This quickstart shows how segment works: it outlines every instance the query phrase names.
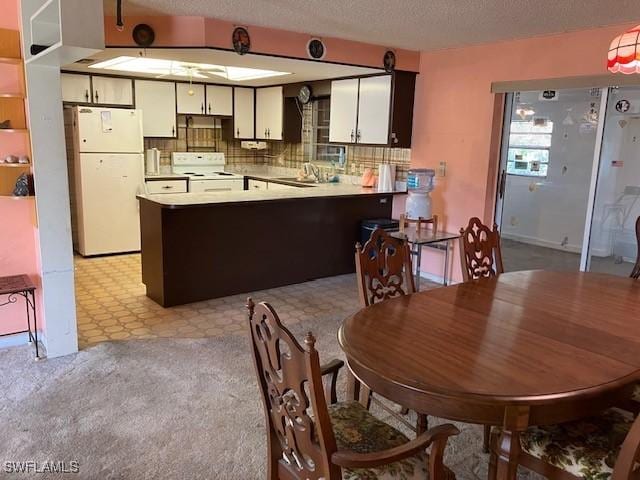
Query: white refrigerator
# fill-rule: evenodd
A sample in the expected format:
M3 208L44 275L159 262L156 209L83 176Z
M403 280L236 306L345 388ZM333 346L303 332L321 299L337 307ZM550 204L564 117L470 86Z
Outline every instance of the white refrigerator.
M140 251L139 205L136 195L144 190L144 168L142 122L142 110L87 107L78 106L73 108L75 205L77 229L77 249L81 255L86 256Z

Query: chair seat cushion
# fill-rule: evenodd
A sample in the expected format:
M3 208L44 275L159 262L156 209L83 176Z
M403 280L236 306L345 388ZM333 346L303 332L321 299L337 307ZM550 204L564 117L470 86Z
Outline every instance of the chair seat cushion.
M386 423L376 418L358 402L345 402L328 406L338 450L349 450L359 453L369 453L383 450L401 445L409 441L405 435ZM374 468L343 469L343 480L400 480L427 479L426 460L426 453L393 463Z
M590 480L605 480L610 478L621 446L634 420L632 413L613 408L604 412L600 415L572 422L548 426L541 426L531 427L521 434L521 444L523 451L552 465L576 476Z

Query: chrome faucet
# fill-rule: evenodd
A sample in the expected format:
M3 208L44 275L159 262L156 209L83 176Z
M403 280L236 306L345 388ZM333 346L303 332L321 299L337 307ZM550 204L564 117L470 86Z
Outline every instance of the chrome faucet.
M305 176L311 176L315 177L316 184L321 182L320 168L310 162L307 162L303 164L303 169Z

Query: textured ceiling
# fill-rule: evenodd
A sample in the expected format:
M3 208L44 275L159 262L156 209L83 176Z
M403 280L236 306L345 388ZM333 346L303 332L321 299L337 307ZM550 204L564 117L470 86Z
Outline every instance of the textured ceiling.
M402 1L374 0L123 0L125 14L167 14L211 17L243 24L264 26L317 35L330 36L388 46L418 50L428 50L528 37L634 21L640 22L640 1L636 0L410 0ZM105 0L105 12L111 16L115 11L115 0Z

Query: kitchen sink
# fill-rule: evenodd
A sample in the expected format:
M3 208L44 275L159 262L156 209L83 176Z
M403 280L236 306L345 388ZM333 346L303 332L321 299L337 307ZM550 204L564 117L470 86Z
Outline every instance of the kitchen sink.
M296 177L278 177L280 178L275 178L275 180L280 180L293 183L300 184L300 186L310 187L316 185L316 181L315 180L307 179L300 180Z

